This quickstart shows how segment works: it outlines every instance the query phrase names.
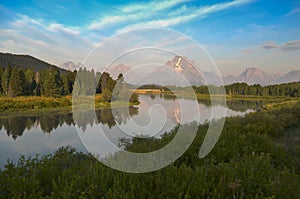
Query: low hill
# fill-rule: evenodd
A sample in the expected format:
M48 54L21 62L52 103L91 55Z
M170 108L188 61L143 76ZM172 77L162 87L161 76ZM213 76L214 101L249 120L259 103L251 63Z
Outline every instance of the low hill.
M29 55L19 55L7 53L1 53L0 51L0 66L4 67L5 68L9 66L9 65L13 67L16 66L16 67L25 68L30 68L35 71L40 71L47 68L52 67L56 68L61 72L66 72L67 70L61 68L43 61Z

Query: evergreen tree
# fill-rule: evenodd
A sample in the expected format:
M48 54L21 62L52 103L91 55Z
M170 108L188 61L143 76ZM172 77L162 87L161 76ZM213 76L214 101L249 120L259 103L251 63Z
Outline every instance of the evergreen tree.
M77 72L76 70L72 72L70 71L67 72L68 86L68 93L72 93L75 80L76 78Z
M2 82L2 76L4 72L4 68L2 67L0 67L0 95L4 94L3 93Z
M35 75L35 87L33 92L36 96L40 96L41 94L41 76L40 72L36 72Z
M100 85L100 92L103 93L103 92L107 87L107 83L109 75L107 72L104 72L104 74L103 72L99 81Z
M36 87L35 77L35 73L30 69L28 69L25 71L26 85L27 86L26 93L28 95L33 95L33 92Z
M12 67L9 65L4 71L1 79L2 83L1 83L3 91L4 96L5 95L8 95L9 86L9 82L11 74Z
M49 96L57 96L61 94L62 82L62 78L61 80L60 74L58 70L54 68L49 68L46 74L44 73L42 77L43 87L43 89L44 95Z
M85 76L85 77L86 93L84 94L89 95L94 95L95 93L95 73L93 69L90 71L86 71Z
M96 72L95 82L96 88L96 93L100 93L101 91L101 81L100 83L101 73L100 72Z
M25 75L22 69L13 68L11 72L11 78L10 76L9 86L8 95L9 97L13 97L25 95L26 87L26 80Z
M62 93L60 94L64 95L68 95L69 93L69 80L67 76L68 75L63 75L62 78L63 84L62 89Z

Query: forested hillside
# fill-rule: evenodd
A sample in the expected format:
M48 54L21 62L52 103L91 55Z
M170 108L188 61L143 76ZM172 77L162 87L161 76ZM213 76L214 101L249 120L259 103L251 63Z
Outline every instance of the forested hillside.
M54 65L48 63L36 58L29 55L19 55L7 53L1 53L0 51L0 66L6 68L10 66L12 67L16 67L26 69L31 68L34 72L44 70L50 67L58 69L61 72L66 72L67 70L60 68Z

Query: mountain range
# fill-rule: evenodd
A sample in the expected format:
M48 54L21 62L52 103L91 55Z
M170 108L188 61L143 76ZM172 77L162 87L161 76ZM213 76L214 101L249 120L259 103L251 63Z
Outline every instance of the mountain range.
M258 68L252 67L247 67L241 74L237 76L230 75L223 77L224 83L225 84L231 84L237 82L246 82L248 85L259 84L263 86L269 85L286 83L293 82L299 82L300 80L300 70L294 70L284 74L278 74L280 73L274 74L269 74L263 71Z
M152 72L148 74L137 73L131 70L129 66L122 64L116 66L108 69L108 72L116 76L120 73L125 74L125 79L129 80L133 84L140 84L150 82L156 82L162 84L173 85L171 84L180 85L185 85L189 84L196 85L210 84L217 85L221 85L222 83L220 78L215 72L200 71L195 68L197 68L195 62L185 57L180 56L176 56L171 60L169 60L164 63L163 66L156 69ZM231 75L226 76L222 77L223 81L226 85L238 82L244 82L248 84L248 85L259 84L263 86L277 84L292 82L296 82L300 81L300 70L295 70L282 74L277 73L275 74L270 74L261 70L261 69L254 67L248 67L237 76ZM186 82L182 81L186 80Z
M159 67L153 67L154 69L150 72L146 73L143 71L135 71L131 69L131 67L123 63L121 63L108 69L108 71L115 79L119 73L123 73L126 81L130 81L128 83L140 85L150 83L155 83L165 85L190 85L188 84L197 85L210 84L219 85L222 83L217 74L213 72L201 71L197 70L195 62L183 56L175 56L170 60L168 60ZM236 76L232 75L224 76L223 78L224 84L231 84L237 82L244 82L250 85L259 84L263 86L268 85L292 82L300 82L300 70L296 70L290 71L284 74L270 74L261 70L261 69L254 67L249 67ZM39 71L51 67L55 67L61 72L78 70L79 68L84 67L81 63L75 64L71 61L58 65L60 66L53 65L29 55L18 55L0 52L0 66L5 67L9 66L14 66L22 68L30 68L35 71Z

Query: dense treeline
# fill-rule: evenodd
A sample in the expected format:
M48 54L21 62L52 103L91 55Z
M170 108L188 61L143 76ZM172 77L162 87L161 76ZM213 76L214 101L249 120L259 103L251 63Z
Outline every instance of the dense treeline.
M249 85L243 82L241 83L236 83L229 85L225 85L225 90L226 94L229 95L255 96L261 96L265 97L269 96L292 97L300 97L300 82L285 83L283 84L264 86L258 85L260 84ZM223 93L224 87L211 85L207 86L192 86L196 93L203 94L218 94ZM163 86L152 84L148 85L144 85L138 88L141 89L158 89L164 91L181 91L186 88L171 85L167 86Z
M24 96L49 96L56 97L72 94L75 87L74 93L78 95L94 95L95 93L102 93L104 101L109 101L114 100L112 93L118 81L120 85L123 85L122 89L124 93L129 93L122 74L118 75L118 79L114 80L107 71L103 73L97 72L95 74L94 70L89 71L85 68L81 68L77 71L72 72L68 71L62 74L56 67L50 67L41 71L34 71L31 69L26 69L8 66L7 68L0 67L0 95L11 97ZM132 95L131 102L137 102L138 100L137 95ZM78 80L74 86L76 75Z
M262 86L258 84L252 85L248 85L245 83L235 83L230 85L226 85L225 88L226 94L231 95L253 96L261 96L266 97L271 96L292 97L300 97L300 82L294 82L292 83L288 83L276 85ZM210 85L208 90L208 86L193 86L193 88L197 93L204 94L209 94L209 89L212 94L216 93L221 93L223 88L221 87L214 86Z
M255 198L299 198L300 192L300 152L299 143L294 142L294 147L284 145L279 139L285 137L286 132L299 128L300 120L300 104L300 103L288 102L277 105L267 106L267 109L247 115L243 118L238 117L227 119L222 134L216 145L209 155L202 159L198 159L198 152L209 125L203 125L199 128L195 140L182 157L167 167L157 171L143 174L133 174L120 172L105 166L96 160L92 156L77 152L69 148L62 148L52 155L26 160L22 156L17 164L8 163L0 174L0 198ZM127 151L144 152L152 151L166 145L174 137L176 130L159 139L148 139L134 138L133 142L125 143ZM189 133L187 124L187 137Z
M34 71L30 68L26 69L15 67L8 66L7 68L0 67L0 79L1 77L0 86L0 94L6 96L10 97L25 96L54 96L67 95L72 92L73 86L76 76L77 71L71 72L62 73L56 68L50 67L41 71Z

